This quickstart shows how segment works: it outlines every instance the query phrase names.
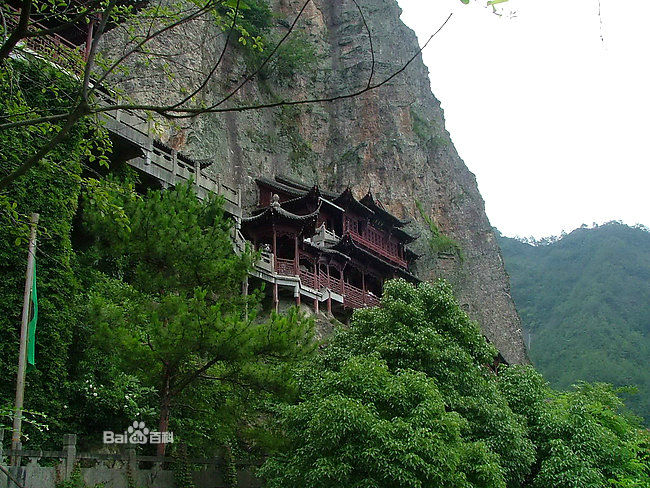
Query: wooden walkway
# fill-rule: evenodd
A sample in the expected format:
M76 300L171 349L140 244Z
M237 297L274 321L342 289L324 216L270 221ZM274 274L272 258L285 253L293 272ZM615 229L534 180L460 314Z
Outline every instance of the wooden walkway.
M150 131L150 123L143 117L133 112L125 110L104 112L102 119L106 127L110 132L140 149L143 155L127 160L128 164L145 173L157 179L167 186L172 186L193 178L198 197L203 199L210 191L224 197L224 209L238 220L242 216L241 201L241 190L222 181L219 175L215 176L204 171L198 161L194 161L182 154L156 141Z

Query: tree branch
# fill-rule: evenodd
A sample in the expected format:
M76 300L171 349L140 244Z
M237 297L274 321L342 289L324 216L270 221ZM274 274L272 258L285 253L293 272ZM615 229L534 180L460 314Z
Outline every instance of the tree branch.
M237 0L233 21L230 27L222 50L215 64L211 70L200 85L184 98L172 106L174 108L180 106L190 100L205 87L220 65L227 49L231 35L234 30L240 6L240 0Z
M89 110L87 105L81 103L74 111L69 114L65 124L49 141L42 146L40 150L26 160L14 171L0 180L0 190L5 188L20 176L24 175L27 171L40 162L55 146L63 141L73 127L83 116L87 115Z
M32 0L22 0L20 16L18 24L16 28L0 48L0 64L6 60L17 44L24 36L27 31L27 28L31 13L32 4Z
M371 87L372 80L374 75L375 65L375 59L374 50L371 32L368 25L365 17L361 8L357 2L357 0L353 0L354 3L361 17L367 33L369 39L371 58L371 70L366 88Z
M210 107L178 107L143 104L119 104L102 107L92 110L92 113L101 113L116 110L142 110L156 113L171 119L177 119L191 117L205 113L243 112L255 110L285 106L331 102L356 97L362 94L380 87L388 83L406 69L428 45L435 36L441 31L454 14L450 14L444 22L403 66L386 78L379 82L350 93L328 97L299 99L287 101L283 100L275 102L224 108L216 108L221 102Z

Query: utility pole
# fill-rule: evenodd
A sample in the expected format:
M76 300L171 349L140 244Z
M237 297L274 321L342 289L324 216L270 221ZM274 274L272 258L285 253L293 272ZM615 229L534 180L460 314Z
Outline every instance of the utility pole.
M15 410L13 422L12 443L12 450L18 449L20 445L24 392L25 381L27 340L31 295L33 280L34 260L36 244L36 232L39 215L38 213L32 213L31 218L31 229L29 242L27 266L22 316L20 338L18 370L17 378L15 404ZM12 465L16 460L16 456L12 456Z

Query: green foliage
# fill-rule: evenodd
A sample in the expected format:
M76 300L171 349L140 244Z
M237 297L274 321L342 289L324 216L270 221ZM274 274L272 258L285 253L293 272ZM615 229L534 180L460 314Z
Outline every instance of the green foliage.
M443 399L434 381L422 373L408 370L391 371L385 361L372 357L355 357L346 360L334 371L324 371L319 378L312 378L304 388L305 402L286 408L283 426L291 443L291 453L287 456L270 460L261 471L269 480L268 487L296 487L301 486L324 487L353 486L409 487L430 486L505 486L498 470L491 469L497 464L484 445L462 442L461 433L465 423L458 414L445 412ZM469 485L467 479L482 471L483 483Z
M322 475L328 480L313 486L337 486L338 480L353 473L360 481L368 473L379 472L373 484L355 486L517 486L528 473L534 459L534 449L519 418L507 406L493 375L485 365L492 362L497 351L483 339L478 327L460 308L447 284L439 282L434 285L423 283L416 288L401 279L386 283L381 307L357 310L348 329L339 330L319 364L322 369L303 379L301 393L302 403L285 408L283 428L289 430L290 449L270 462L265 472L272 480L271 486L309 486ZM392 452L392 468L380 464L389 458L385 446ZM430 479L447 481L426 483ZM309 452L309 460L300 460ZM445 460L442 464L432 458Z
M611 385L580 383L570 392L553 392L541 375L530 367L510 367L499 378L500 386L513 409L525 417L530 429L530 436L537 448L537 460L530 485L536 488L555 487L561 488L578 486L585 487L625 486L648 487L650 478L650 461L648 445L649 433L640 429L636 421L619 413L623 404Z
M69 379L71 365L70 352L78 325L77 303L79 284L74 271L75 259L70 236L79 196L87 180L81 177L82 163L89 150L105 144L104 135L97 132L88 124L79 124L36 170L29 173L0 195L0 344L0 374L7 380L0 383L0 405L13 403L18 351L19 329L27 254L26 238L28 234L27 222L32 211L40 214L36 259L38 263L39 321L37 340L37 369L27 375L26 407L30 410L41 412L46 416L50 431L29 424L24 431L34 443L58 442L56 435L63 429L71 429L66 417L60 413L67 411L72 385ZM46 107L54 113L65 109L76 88L76 83L45 63L29 63L10 59L0 71L0 113L22 113L31 118L33 109ZM17 128L0 132L0 176L6 175L39 146L42 137L56 128L44 125L39 128Z
M214 11L215 20L220 28L225 32L229 31L234 20L236 20L235 25L236 38L239 43L254 52L260 52L264 50L267 44L265 36L271 26L272 14L267 1L263 0L240 0L238 9L237 6L237 0L227 0L218 4Z
M464 259L464 255L460 244L453 238L442 233L434 221L432 217L425 212L421 202L416 200L416 205L421 216L429 228L430 233L429 240L428 240L431 251L437 254L455 254L462 262Z
M187 446L183 444L176 451L174 457L174 462L172 466L174 477L175 486L179 488L196 488L192 478L192 473L193 471L192 467L189 463L187 450Z
M139 379L140 383L157 391L161 425L171 416L184 441L194 446L207 442L213 446L215 439L228 439L236 435L236 427L245 421L245 413L269 392L281 392L288 387L288 372L292 363L312 351L312 323L294 310L283 316L275 315L265 321L257 317L258 294L242 296L241 285L255 256L251 252L235 255L231 240L232 221L225 218L221 198L212 198L202 202L196 198L191 183L172 190L151 192L144 198L127 198L121 202L130 223L128 228L117 226L113 220L90 206L85 212L85 221L93 242L84 254L84 261L94 268L94 285L90 291L87 319L92 328L93 344L103 353L112 357L116 368Z
M238 484L237 468L233 454L232 445L229 443L227 443L224 448L224 482L227 488L237 488Z
M631 228L615 222L592 229L581 228L561 238L531 245L517 240L501 237L499 241L512 286L512 294L526 330L526 338L530 338L530 355L533 362L555 387L566 389L578 380L610 382L618 386L636 385L638 394L625 394L626 403L638 414L650 420L650 254L650 233L642 228Z
M307 39L305 35L299 32L294 32L288 39L283 42L269 62L263 69L260 75L263 79L271 79L278 83L289 83L297 75L305 76L314 65L318 58L314 45ZM270 47L274 47L282 39L279 34L269 35L267 42ZM256 57L261 58L266 55L268 50L266 50ZM257 61L261 62L262 58Z
M554 392L532 367L510 367L497 376L485 366L497 353L457 304L447 283L412 285L400 279L386 283L381 307L356 310L349 327L338 331L323 355L307 366L299 377L299 398L295 404L281 406L279 430L287 436L286 445L275 453L261 469L269 487L333 487L344 486L401 487L525 487L538 488L635 486L647 487L649 468L648 433L638 428L635 421L619 413L622 402L611 385L581 384L569 393Z
M314 157L314 153L308 142L304 140L300 132L300 110L298 107L284 106L279 109L279 114L277 119L280 125L279 133L287 139L291 147L289 154L289 159L292 169L300 173L302 168Z

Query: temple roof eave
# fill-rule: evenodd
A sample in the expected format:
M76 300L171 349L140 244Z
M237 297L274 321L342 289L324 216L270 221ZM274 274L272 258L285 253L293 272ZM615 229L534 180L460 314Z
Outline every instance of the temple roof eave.
M315 223L320 212L321 204L319 203L318 207L311 213L303 215L294 214L284 209L279 205L272 205L262 210L258 213L249 217L242 217L242 225L260 224L266 222L270 223L291 222L297 223L299 222L306 223L312 221Z
M362 198L361 197L360 203L371 209L378 217L389 221L395 227L402 227L410 222L410 220L401 219L397 217L389 212L382 206L380 202L376 201L370 191L369 190L367 194Z
M348 205L352 207L360 213L364 214L369 217L375 216L375 212L355 198L349 186L337 197L332 201L341 207L346 208Z

